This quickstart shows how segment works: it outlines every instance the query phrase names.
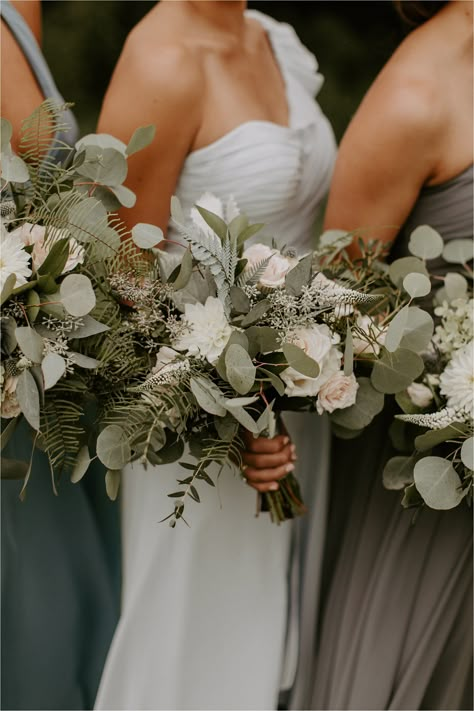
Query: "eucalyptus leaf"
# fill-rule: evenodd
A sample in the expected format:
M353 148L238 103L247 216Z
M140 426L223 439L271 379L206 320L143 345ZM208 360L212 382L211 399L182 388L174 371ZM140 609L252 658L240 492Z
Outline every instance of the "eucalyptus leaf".
M272 327L266 326L250 326L245 332L249 341L249 352L253 357L258 353L264 354L273 352L280 348L280 343L278 331Z
M227 379L230 384L238 393L243 395L247 393L253 385L255 380L256 368L251 359L248 353L243 347L238 344L231 344L227 350L225 356L225 360Z
M80 367L87 369L95 369L100 365L100 361L85 355L73 351L69 351L69 357L74 363Z
M396 351L399 347L413 351L417 353L424 351L430 342L434 331L434 323L432 318L429 313L417 307L405 306L395 317L390 323L385 338L385 348L392 353Z
M416 257L403 257L396 260L389 266L389 275L392 282L399 288L402 286L404 278L411 273L421 273L428 277L429 275L424 262Z
M238 314L247 314L250 310L250 300L249 298L242 289L234 285L230 290L230 294L232 305L233 311Z
M121 469L108 469L105 476L105 484L106 492L110 500L115 501L118 495L120 485L121 475Z
M107 212L117 212L122 206L121 202L118 199L110 186L94 185L93 196L98 201L99 201ZM83 176L78 176L78 179L75 181L74 186L75 191L79 192L86 196L89 195L90 189L90 183L85 181Z
M201 377L193 377L190 381L191 390L197 401L200 407L208 413L222 417L226 415L226 409L224 405L224 397L221 391L210 381Z
M214 422L217 432L220 438L225 442L230 442L235 436L237 432L238 428L238 424L234 418L229 414L224 417L215 417Z
M2 306L6 300L10 297L14 289L16 281L16 274L10 274L6 279L3 285L1 292L1 296L0 300Z
M461 481L456 471L450 462L444 458L429 456L421 459L417 462L414 468L414 481L418 491L427 505L432 508L438 510L445 510L452 509L460 503L464 496L461 486Z
M247 315L243 318L241 322L241 326L245 328L248 326L250 326L261 319L267 312L270 309L271 305L270 301L267 299L263 299L256 304Z
M423 452L427 451L442 443L451 439L455 439L466 431L465 427L462 423L458 423L436 430L430 430L420 435L415 438L415 446L418 451Z
M113 148L125 154L126 150L126 144L110 134L95 133L93 134L88 134L80 138L75 145L77 152L86 151L89 146L97 146L103 149L109 148Z
M259 434L259 430L256 423L249 413L242 407L233 407L226 402L226 407L232 416L246 429L254 434Z
M318 363L312 358L307 355L302 349L295 345L290 343L284 343L282 347L283 352L289 366L301 374L311 378L315 378L319 375L320 369Z
M120 204L121 205L127 208L132 208L136 203L136 194L130 189L123 185L114 185L109 188Z
M264 225L263 223L254 224L250 225L243 230L239 235L238 240L238 247L242 246L246 241L254 236L263 229Z
M193 258L190 249L186 249L183 255L177 276L173 283L173 288L177 291L182 289L186 287L192 275L193 269Z
M297 265L290 270L286 275L285 280L285 289L290 295L297 296L301 294L303 287L309 284L311 278L312 268L312 263L313 255L311 253L300 260Z
M89 315L84 315L81 319L83 325L77 327L68 334L68 339L80 339L96 335L110 330L110 327L105 324L101 323Z
M406 487L403 498L401 502L402 507L406 509L410 508L419 507L423 504L423 500L418 491L414 483Z
M259 398L256 396L249 396L247 397L243 397L225 398L225 404L226 408L245 407L258 401Z
M365 428L383 408L384 404L384 395L376 390L372 385L369 378L358 378L359 387L357 391L355 404L347 408L335 410L331 415L331 420L338 425L347 429L358 430Z
M163 231L157 226L145 223L137 223L131 230L132 239L137 246L143 249L151 249L161 242L164 238Z
M13 132L12 126L11 122L6 119L2 117L0 120L0 131L1 151L4 151L8 146L11 140Z
M28 292L26 302L26 306L28 315L28 319L30 323L34 323L39 313L41 300L38 293L33 289Z
M449 302L450 302L458 298L465 298L468 290L468 282L461 274L450 272L446 274L444 281L447 298Z
M201 216L207 224L223 242L227 237L227 226L225 222L221 217L210 211L196 204L196 208Z
M381 358L374 365L371 376L372 385L381 393L394 394L406 389L423 371L424 367L424 363L421 357L412 351L401 348L392 353L384 349Z
M443 257L446 262L464 264L473 259L473 242L469 239L456 239L448 242L445 246L443 252Z
M348 440L357 438L364 431L361 429L351 429L343 427L332 421L331 426L332 431L335 436L341 439Z
M344 351L344 375L349 376L353 373L354 351L353 340L351 328L349 322L347 322L346 331L346 337Z
M80 449L77 455L74 467L71 473L71 477L70 478L72 483L78 483L82 478L87 471L91 462L92 461L90 457L89 452L87 445L83 445Z
M415 462L414 457L402 456L394 456L386 464L383 471L383 484L386 489L391 490L400 490L413 483L413 473Z
M269 380L272 386L280 396L283 396L285 392L285 385L281 379L277 375L271 371L263 367L259 367L257 373L257 377L263 377Z
M2 355L8 356L11 355L17 346L17 342L15 334L17 326L15 320L11 317L5 317L0 318L1 332L1 337L0 342Z
M65 237L60 239L52 245L47 257L38 269L38 274L43 275L47 275L55 279L61 275L68 260L70 247L69 244L69 238Z
M14 154L10 146L8 146L2 151L1 158L1 178L7 182L11 182L23 184L29 180L29 172L26 163L18 156Z
M32 327L17 327L15 331L15 336L21 350L25 356L35 363L41 363L43 357L44 343L43 339Z
M260 434L268 437L273 438L277 432L277 419L272 407L273 403L270 403L265 409L262 413L258 419L256 424Z
M412 299L426 296L431 292L431 284L430 279L423 274L417 273L409 273L403 280L403 286Z
M411 233L408 246L409 251L415 256L425 260L433 259L440 256L443 252L444 242L439 233L431 227L426 225L419 226Z
M47 390L51 388L62 378L66 371L66 362L63 357L56 353L52 352L46 354L41 364L41 368L44 380L44 389Z
M139 151L142 150L152 143L155 137L156 131L155 125L149 125L137 128L134 132L126 148L126 154L130 156Z
M29 463L23 460L13 459L2 457L1 476L1 480L8 480L25 479L29 470Z
M235 217L231 221L228 226L229 233L233 240L238 240L239 237L248 226L248 218L244 214L240 214Z
M40 403L39 392L34 378L26 368L19 375L16 388L16 394L20 408L25 418L34 430L39 430L40 422Z
M170 208L171 216L177 224L185 224L185 216L180 202L177 196L173 195L171 198L171 203Z
M131 455L131 449L124 430L119 425L108 425L99 434L96 445L98 458L109 469L116 470L120 469L130 461Z
M460 455L463 463L470 471L474 470L474 437L472 436L463 442Z
M126 159L122 152L112 147L104 148L97 146L88 146L85 151L85 161L75 170L78 174L95 183L106 185L121 185L127 176L128 168Z
M65 277L60 286L60 296L62 304L70 315L77 317L85 316L95 307L96 301L95 293L90 280L87 276L80 274L70 274Z

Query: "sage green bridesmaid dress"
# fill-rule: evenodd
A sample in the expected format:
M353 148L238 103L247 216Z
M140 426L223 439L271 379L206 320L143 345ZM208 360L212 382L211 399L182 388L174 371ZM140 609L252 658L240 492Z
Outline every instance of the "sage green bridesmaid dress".
M351 710L366 709L472 709L472 578L472 510L464 504L451 511L436 511L425 507L413 522L413 511L401 508L399 493L383 489L382 472L386 461L395 454L390 441L389 428L393 413L385 410L360 437L349 441L333 440L330 471L330 501L323 563L314 556L306 556L303 587L302 632L299 670L291 701L291 709ZM450 181L423 190L392 250L392 257L407 256L410 232L419 225L430 224L447 240L473 237L473 170L471 166ZM439 276L454 268L437 259L431 266ZM310 553L315 544L310 540L305 543ZM318 622L308 626L305 620Z
M119 551L118 512L103 491L103 473L99 467L89 473L84 484L75 485L61 480L58 498L53 494L48 463L44 454L36 451L25 503L18 498L22 482L15 480L2 480L1 593L1 708L6 709L83 709L92 708L105 658L118 616L118 567ZM27 58L44 96L62 100L35 39L21 16L6 0L2 0L0 7L1 15ZM9 444L7 456L28 459L32 444L26 428L20 425ZM72 145L76 139L77 129L73 115L66 112L72 130L58 137Z

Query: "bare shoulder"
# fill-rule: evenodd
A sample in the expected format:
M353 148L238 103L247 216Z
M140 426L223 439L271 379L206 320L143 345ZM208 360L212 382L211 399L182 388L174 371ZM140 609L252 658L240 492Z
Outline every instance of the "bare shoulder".
M135 86L138 91L145 91L146 95L159 95L186 103L193 103L203 91L204 75L201 58L192 48L176 39L166 37L163 30L155 32L144 24L139 24L129 35L125 44L112 81L116 83L124 80L129 86Z

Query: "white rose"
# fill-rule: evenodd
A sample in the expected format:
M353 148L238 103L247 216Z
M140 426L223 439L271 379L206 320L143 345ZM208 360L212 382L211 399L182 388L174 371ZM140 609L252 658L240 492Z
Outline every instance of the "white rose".
M175 340L172 345L176 350L186 351L191 355L205 357L212 365L216 362L224 349L232 332L232 328L227 321L221 301L214 297L208 297L204 305L199 303L185 305L185 311L182 320L188 328L186 332Z
M317 410L320 415L324 412L332 412L337 409L344 409L355 404L359 385L354 375L345 376L343 371L339 371L331 376L329 380L319 390L317 402Z
M315 325L310 328L302 328L295 331L295 337L292 342L299 347L319 364L320 372L316 378L311 378L300 373L290 367L281 372L281 377L286 384L285 393L291 397L316 396L324 383L335 373L339 370L342 357L341 352L334 346L340 339L338 335L332 333L328 326L324 325Z
M45 260L54 244L61 239L68 237L68 232L51 227L47 229L46 226L36 225L26 222L11 233L20 238L26 246L33 246L31 257L35 271L39 269ZM84 248L71 236L68 243L69 249L69 256L61 274L64 274L72 270L84 261L85 255Z
M433 395L430 389L425 385L421 383L414 382L407 388L407 392L413 404L419 407L424 408L429 406L433 399Z
M1 397L1 404L0 413L2 418L10 419L19 415L21 411L16 395L16 389L18 380L18 376L7 376L4 380Z
M259 280L259 285L268 288L276 288L284 285L286 275L299 261L296 257L284 256L279 250L270 248L266 245L260 243L256 243L245 250L243 257L249 261L247 267L254 266L266 259L270 259L262 275Z
M379 355L381 346L383 346L385 341L386 330L379 328L376 322L368 315L359 315L356 320L356 324L362 333L353 335L353 346L355 354L370 354ZM368 334L366 338L361 334Z

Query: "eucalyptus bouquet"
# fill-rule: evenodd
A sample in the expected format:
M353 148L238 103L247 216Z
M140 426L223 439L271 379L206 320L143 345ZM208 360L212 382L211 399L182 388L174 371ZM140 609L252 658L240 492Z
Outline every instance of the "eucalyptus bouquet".
M390 489L404 489L403 505L407 507L425 504L434 509L451 509L465 500L471 503L474 468L474 368L472 271L468 265L473 256L472 240L454 240L444 246L441 237L427 227L412 236L409 249L423 261L418 263L419 275L411 280L419 295L429 295L430 283L423 271L426 260L442 256L446 262L457 265L457 272L449 272L442 279L443 285L434 296L434 321L426 310L413 311L411 306L401 312L387 334L388 341L399 336L400 329L411 339L416 336L416 346L423 358L423 371L406 389L397 395L397 402L404 414L397 415L392 427L392 441L401 454L388 460L383 474L385 486Z
M88 443L92 428L84 416L90 402L97 373L112 366L113 355L102 347L105 338L108 344L120 327L120 308L114 297L109 278L118 269L132 268L139 271L141 257L122 224L112 213L119 207L134 204L134 194L122 185L127 173L127 157L147 144L152 139L154 128L138 129L127 146L110 136L90 135L79 141L73 149L51 137L68 127L61 122L65 106L48 99L23 123L19 155L13 153L10 142L12 131L10 123L1 119L1 245L0 280L2 310L1 321L1 390L2 448L6 445L21 419L26 419L32 434L29 461L3 459L2 476L23 477L27 485L36 446L48 453L54 489L62 473L78 478L89 464ZM29 441L24 437L26 451Z
M242 430L271 437L276 431L278 413L287 409L306 409L321 412L351 412L361 430L383 406L383 395L375 389L368 378L355 379L347 316L360 315L354 329L370 347L383 331L374 315L373 326L366 333L360 325L367 311L384 299L382 294L362 293L373 286L365 273L356 290L348 274L339 274L337 281L324 275L319 260L334 256L347 242L347 234L325 234L321 251L299 257L291 250L258 243L245 248L246 239L256 234L263 225L250 225L231 200L227 205L207 193L187 216L176 198L172 199L172 220L184 243L172 254L154 247L161 233L150 225L137 225L131 232L139 247L149 248L149 274L115 273L112 282L123 309L121 337L114 341L118 353L127 340L133 345L140 365L118 386L96 380L103 427L97 441L97 455L116 476L124 465L136 459L156 465L182 459L186 444L194 461L181 461L186 473L170 496L176 500L169 518L172 525L182 518L187 497L199 502L199 483L214 485L212 472L230 464L241 466ZM263 507L277 523L304 512L296 477L291 473L280 482L280 490L263 495ZM379 349L368 360L377 361Z

